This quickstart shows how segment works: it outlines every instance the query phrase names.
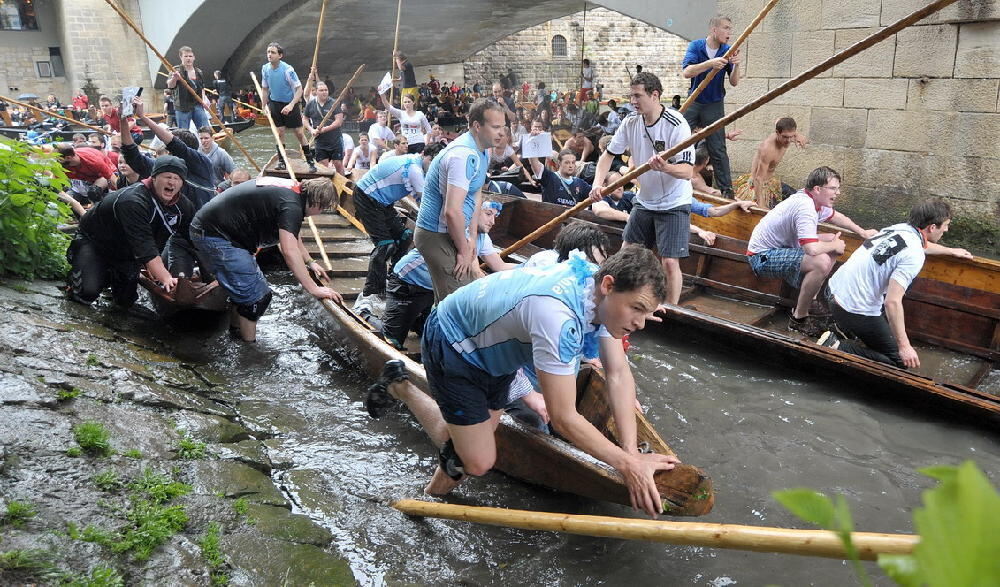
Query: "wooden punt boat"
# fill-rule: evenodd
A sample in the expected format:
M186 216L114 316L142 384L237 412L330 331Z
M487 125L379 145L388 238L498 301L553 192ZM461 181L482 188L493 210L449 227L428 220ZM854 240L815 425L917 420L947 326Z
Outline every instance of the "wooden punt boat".
M496 434L498 453L497 470L526 482L597 500L629 505L629 495L620 475L611 467L556 437L543 434L505 415ZM352 184L339 177L336 182L342 194L341 213L319 215L313 218L333 267L331 285L348 300L354 300L362 288L372 244L353 222ZM362 368L372 377L377 377L386 360L399 359L405 362L413 383L420 391L421 401L431 402L423 367L414 360L415 354L404 354L385 342L368 323L343 307L325 300L322 305L346 341L358 351ZM697 467L683 463L671 471L659 471L655 479L663 500L664 508L670 515L685 516L704 515L715 505L711 479ZM616 430L604 392L605 380L602 371L586 368L578 375L578 408L611 441L616 442ZM674 454L642 414L637 412L638 440L657 453ZM305 225L302 234L307 247L315 258L319 258L319 248ZM413 336L406 342L409 349L419 349L419 341ZM306 169L303 162L290 155L295 170ZM273 158L262 173L272 174L274 162ZM308 178L310 174L304 172L299 179Z
M139 282L149 293L159 317L166 320L183 320L193 322L213 322L230 308L228 294L216 280L206 284L196 278L179 278L175 289L169 293L163 290L144 269L139 275Z
M699 237L692 237L691 255L680 264L686 280L679 306L669 307L663 324L647 324L647 331L676 333L678 327L706 333L719 343L747 349L767 361L778 361L803 369L846 376L864 384L865 393L909 406L922 404L994 421L1000 418L1000 263L986 259L962 260L931 255L904 299L908 334L920 353L922 366L916 371L904 370L817 345L787 330L787 308L793 307L796 291L779 279L757 279L745 261L746 240L765 211L754 209L751 214L736 212L717 218L693 217L692 222L719 235L713 247L705 246ZM503 196L512 212L502 214L494 228L496 245L507 246L565 210L558 206ZM567 222L596 222L610 236L613 248L620 246L623 224L601 220L586 211ZM558 228L521 250L513 260L550 246ZM845 232L842 236L847 243L846 257L862 242L859 237ZM699 199L715 204L729 201L700 195ZM841 229L825 225L820 230L834 232Z

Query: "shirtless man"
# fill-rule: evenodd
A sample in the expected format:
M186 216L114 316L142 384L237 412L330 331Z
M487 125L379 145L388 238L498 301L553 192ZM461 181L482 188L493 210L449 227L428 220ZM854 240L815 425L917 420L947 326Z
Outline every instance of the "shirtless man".
M781 162L788 148L793 142L802 149L808 144L808 139L797 132L796 121L788 116L776 120L775 132L766 137L758 146L751 165L751 172L738 178L736 184L736 198L740 200L754 200L757 206L764 208L771 208L779 202L783 196L791 195L795 190L784 184L773 174Z

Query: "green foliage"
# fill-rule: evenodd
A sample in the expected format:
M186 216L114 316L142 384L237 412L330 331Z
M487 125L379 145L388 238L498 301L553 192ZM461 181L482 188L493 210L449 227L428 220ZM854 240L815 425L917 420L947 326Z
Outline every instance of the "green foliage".
M122 453L125 457L138 460L143 458L142 452L137 449L129 449Z
M210 577L213 586L220 586L228 585L229 581L228 573L224 569L225 565L225 561L219 545L221 533L221 526L216 522L210 523L205 535L198 542L203 556L211 571Z
M0 275L12 275L31 279L60 277L66 273L65 252L70 238L58 230L57 225L69 218L69 207L58 200L59 192L68 188L69 183L62 167L55 156L37 153L21 142L0 138L0 208Z
M96 355L92 354L88 354L86 358L86 365L92 367L100 365L100 361Z
M74 387L70 390L61 389L57 392L56 396L59 401L66 401L74 399L80 396L83 392L78 388Z
M191 486L171 479L147 468L143 473L141 478L131 484L127 487L141 497L154 503L161 504L177 497L185 495L191 491Z
M78 446L67 448L66 455L70 457L78 457L82 455L82 449Z
M904 587L967 585L1000 585L1000 541L996 540L995 533L1000 524L1000 495L980 469L970 460L958 467L931 467L920 471L939 481L939 485L923 494L923 507L914 511L914 525L921 539L911 555L879 555L878 562L883 571L892 579ZM845 540L840 528L850 524L849 513L837 511L844 501L841 495L836 506L827 497L810 490L791 490L774 493L775 498L791 511L803 519L835 531ZM845 541L845 545L853 558L856 570L860 567L856 550Z
M90 574L86 576L73 579L66 583L66 587L124 587L125 583L124 579L117 570L112 567L100 565L91 570Z
M108 470L100 473L94 476L93 480L96 486L101 490L107 492L114 491L121 487L122 483L117 474L114 471Z
M17 571L30 573L34 572L43 571L49 568L51 564L45 551L39 550L14 550L6 552L0 553L0 571L13 572Z
M241 516L246 516L248 513L248 502L245 498L241 498L236 499L233 503L233 508L236 513Z
M37 512L30 503L13 500L7 503L6 510L2 517L0 517L0 526L5 525L9 525L15 527L22 527L26 521L34 517Z
M112 551L118 553L131 552L136 561L142 561L148 559L154 549L185 527L188 521L187 515L180 505L166 506L157 503L139 499L134 501L131 509L126 512L126 518L130 523L125 529L117 542L112 545Z
M111 454L112 450L110 444L110 434L103 425L97 422L88 421L80 424L74 428L74 436L81 449L89 454L96 456L107 456Z
M199 442L186 435L181 437L176 450L177 457L183 460L193 460L203 458L206 453L206 443Z

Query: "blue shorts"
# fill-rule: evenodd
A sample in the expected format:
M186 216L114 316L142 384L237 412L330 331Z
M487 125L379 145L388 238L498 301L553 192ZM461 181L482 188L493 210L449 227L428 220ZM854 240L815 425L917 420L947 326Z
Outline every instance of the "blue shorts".
M215 237L196 236L192 231L191 239L198 251L210 266L209 270L229 294L232 302L236 304L252 304L264 298L270 291L268 284L253 255L247 250L234 246L226 239Z
M491 375L468 362L447 341L439 324L435 309L426 320L421 343L421 357L426 373L430 390L446 422L453 425L469 426L487 421L490 417L490 410L501 410L508 402L509 389L516 373L499 376Z
M759 277L780 277L793 287L800 287L802 276L800 268L805 254L803 248L778 248L767 250L748 256L748 261L754 274Z

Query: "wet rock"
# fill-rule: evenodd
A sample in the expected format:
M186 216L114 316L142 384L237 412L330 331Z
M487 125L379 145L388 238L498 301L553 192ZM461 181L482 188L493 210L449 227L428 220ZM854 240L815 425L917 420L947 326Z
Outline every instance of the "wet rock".
M88 400L78 401L75 407L79 418L83 421L91 420L101 422L110 433L110 442L115 451L120 453L130 450L139 450L146 459L167 460L173 458L179 436L174 430L170 422L159 413L144 407L125 404L106 404Z
M0 372L0 405L29 405L51 407L56 405L57 401L54 393L39 385L37 381L33 384L21 376Z
M153 407L175 410L189 410L202 413L221 416L232 415L232 411L223 405L189 392L179 390L158 383L148 382L146 384L138 387L134 390L131 398L134 402Z
M255 504L248 507L248 517L255 521L254 528L258 531L271 537L285 541L300 544L309 544L323 548L331 544L333 537L329 531L315 524L307 517L303 515L290 513L287 509L266 505Z
M252 432L260 432L269 436L273 436L283 430L300 430L309 428L309 422L301 416L300 412L291 406L284 406L279 403L264 401L242 401L238 408L244 423Z
M290 504L273 484L270 477L245 464L229 461L195 461L185 475L196 493L207 494L215 494L221 492L225 497L234 498L244 497L251 502L290 508Z
M298 500L298 506L309 512L319 512L324 518L331 519L341 512L343 504L337 497L337 493L329 487L324 479L322 472L314 470L302 469L297 469L282 474L282 482Z
M249 438L249 433L241 426L223 417L215 415L191 412L180 412L175 418L179 428L184 430L197 440L210 443L237 443Z
M11 451L25 456L29 454L35 455L64 454L66 449L74 444L70 420L50 410L16 406L8 406L0 411L0 444L8 447Z
M202 557L200 547L186 536L181 535L162 545L154 551L152 555L144 565L136 583L147 585L164 584L164 579L168 577L170 585L199 587L210 583L209 576L210 572Z
M260 471L265 474L269 475L272 469L272 465L265 447L259 442L255 440L245 440L238 443L226 444L218 445L218 457L225 459L232 460L243 463Z
M308 544L294 544L275 539L265 538L249 533L222 536L221 546L229 561L235 568L231 576L232 584L262 586L291 584L300 585L352 585L356 583L348 563L342 559L316 546ZM290 577L294 577L293 583L288 583Z

